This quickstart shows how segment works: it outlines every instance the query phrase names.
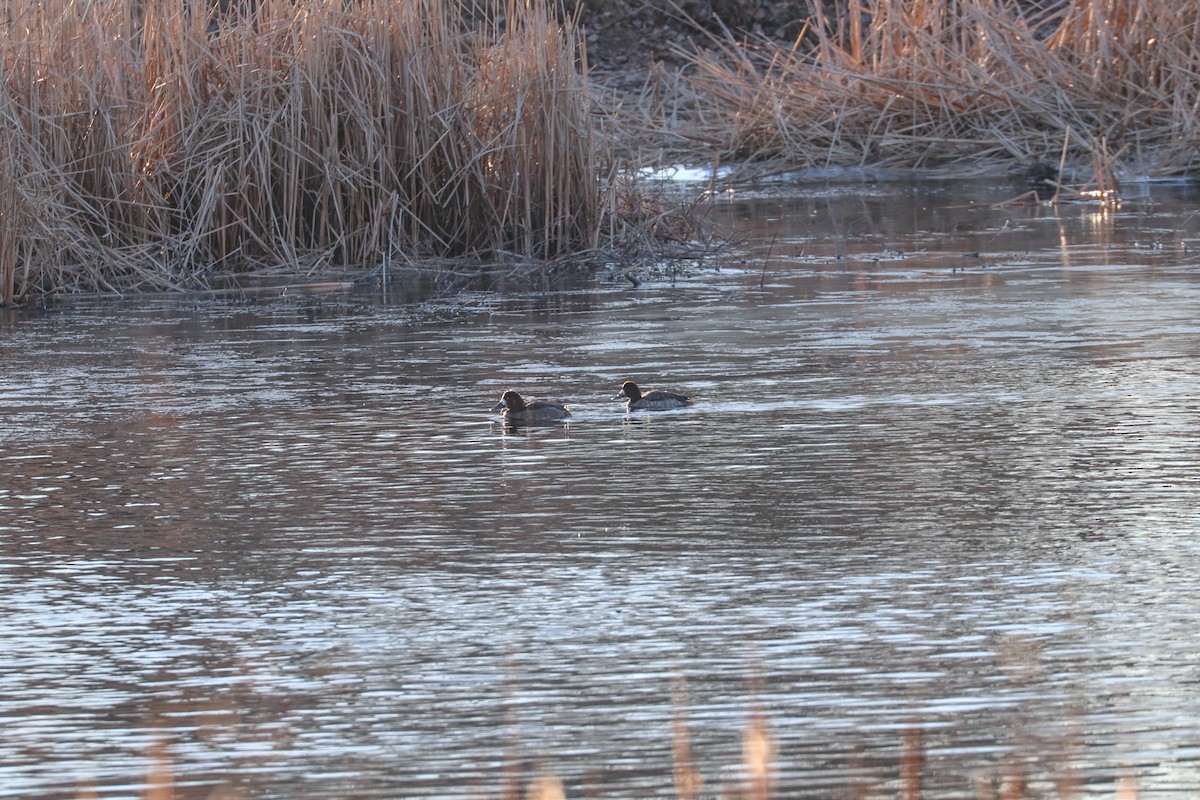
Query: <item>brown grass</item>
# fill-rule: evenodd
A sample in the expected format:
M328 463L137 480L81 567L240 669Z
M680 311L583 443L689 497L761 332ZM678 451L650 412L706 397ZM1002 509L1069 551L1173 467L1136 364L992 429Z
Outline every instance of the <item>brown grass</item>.
M816 1L803 33L791 47L765 41L715 40L709 49L689 54L692 72L686 133L673 136L683 158L774 159L793 166L867 166L904 169L936 167L975 168L1046 156L1055 161L1064 142L1084 171L1095 161L1113 170L1157 175L1183 173L1200 165L1200 4L1190 0L1060 0L1041 12L1025 11L1011 0L848 0L839 14L828 17ZM664 123L664 138L685 128Z
M464 18L463 3L439 0L259 0L245 13L206 11L194 0L0 1L0 303L68 292L195 289L210 286L214 275L278 274L306 277L376 270L396 260L520 258L550 260L611 246L648 212L614 168L606 138L599 136L586 81L587 64L570 23L559 23L543 4L490 0Z

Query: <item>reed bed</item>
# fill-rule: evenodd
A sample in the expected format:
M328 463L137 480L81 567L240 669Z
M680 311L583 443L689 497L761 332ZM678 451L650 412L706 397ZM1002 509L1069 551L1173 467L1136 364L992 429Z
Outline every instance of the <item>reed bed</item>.
M177 0L0 0L0 302L64 293L197 289L225 275L315 276L381 270L394 261L515 258L549 260L626 244L631 231L643 236L656 219L614 166L609 139L600 135L586 80L587 63L569 20L563 23L543 4L494 0L468 7L452 0L259 0L252 2Z
M803 31L791 47L764 40L736 41L731 35L710 42L710 47L685 54L689 67L686 125L662 124L664 136L673 137L681 157L778 160L795 167L845 167L986 169L1047 156L1055 162L1065 147L1071 163L1119 174L1174 175L1195 169L1200 160L1200 9L1194 0L1061 0L1039 3L1010 0L847 0L832 14L815 0Z

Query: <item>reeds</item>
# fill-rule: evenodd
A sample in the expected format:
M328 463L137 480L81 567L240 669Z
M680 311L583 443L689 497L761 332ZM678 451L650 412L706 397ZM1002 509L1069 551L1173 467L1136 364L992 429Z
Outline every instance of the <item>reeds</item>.
M1195 168L1200 159L1200 6L1191 0L1069 0L1038 4L997 0L846 0L832 16L815 0L803 32L791 48L766 41L717 40L710 49L689 54L693 71L688 144L707 161L714 151L725 159L778 159L795 166L869 166L889 168L968 167L1057 156L1064 138L1081 165L1098 160L1138 174L1175 174Z
M497 0L469 8L452 0L260 0L242 3L188 0L0 1L0 302L65 292L206 288L216 275L277 273L303 277L377 269L398 258L485 259L508 253L528 259L552 259L608 245L628 223L629 200L597 128L586 85L586 61L569 22L560 23L544 4Z
M755 708L748 716L743 734L742 762L735 771L737 778L703 794L725 800L767 800L787 796L803 783L780 788L775 785L780 768L776 742L770 731L770 719L765 709ZM973 790L960 789L960 795L977 800L1021 800L1050 797L1060 800L1077 800L1081 795L1079 779L1068 762L1056 765L1061 772L1050 776L1054 789L1047 795L1045 775L1039 785L1031 785L1027 752L1013 751L996 772L975 774ZM836 796L864 800L921 800L923 779L927 766L920 723L916 720L902 731L897 762L886 769L892 774L864 783L850 778ZM563 780L544 766L520 756L520 747L514 742L505 756L497 796L500 800L565 800L567 793ZM679 800L697 800L705 783L693 755L690 728L680 701L686 702L686 689L682 678L673 682L675 713L671 726L674 796ZM147 749L148 768L140 796L141 800L168 800L189 795L180 794L174 754L167 739L153 742ZM1137 800L1139 795L1137 777L1126 768L1118 770L1112 796L1117 800ZM96 783L89 780L76 787L76 800L93 800L99 796ZM601 785L584 780L584 797L600 798L609 796ZM230 784L222 784L209 793L209 798L241 796ZM470 796L491 797L491 793L479 792ZM1093 794L1103 789L1098 785L1092 785ZM864 767L856 763L854 769L860 773Z

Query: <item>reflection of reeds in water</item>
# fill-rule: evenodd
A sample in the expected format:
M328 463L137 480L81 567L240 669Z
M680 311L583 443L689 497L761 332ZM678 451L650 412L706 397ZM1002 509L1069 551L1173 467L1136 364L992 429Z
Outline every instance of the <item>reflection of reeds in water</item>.
M731 39L693 56L693 112L687 127L690 141L728 156L778 158L794 165L873 165L907 168L1056 156L1064 136L1080 165L1110 174L1117 161L1151 173L1179 173L1195 167L1199 157L1194 146L1200 126L1200 83L1193 79L1200 68L1200 40L1177 33L1200 25L1200 6L1192 0L1063 0L1051 3L996 2L992 0L850 0L831 15L827 5L813 1L811 15L794 48L759 40L749 46Z
M472 257L498 253L547 260L603 245L644 210L614 177L585 86L586 61L569 23L558 23L543 3L493 3L470 20L452 0L257 0L244 14L207 12L193 0L95 0L0 1L0 303L53 291L203 288L214 271L299 273L374 268L390 259Z

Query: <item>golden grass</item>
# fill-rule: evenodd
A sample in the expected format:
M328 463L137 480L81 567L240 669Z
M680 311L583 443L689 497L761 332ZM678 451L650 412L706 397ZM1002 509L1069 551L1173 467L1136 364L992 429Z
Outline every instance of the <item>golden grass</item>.
M724 159L777 159L794 166L871 166L889 168L974 167L1045 157L1055 161L1065 141L1076 162L1089 172L1094 160L1114 170L1158 175L1184 173L1200 164L1200 7L1192 0L1060 0L1043 12L1025 11L1011 0L847 0L841 13L828 17L817 0L803 32L791 48L766 41L737 42L728 37L692 54L687 132L674 135L682 155L708 161L714 152ZM663 123L665 137L682 129Z
M598 128L586 80L587 63L570 22L560 23L544 4L496 0L468 8L451 0L258 0L242 13L207 10L194 0L0 1L0 303L57 293L205 288L215 274L279 274L299 277L351 273L415 259L486 259L504 255L549 260L607 247L640 225L647 210L621 180Z

